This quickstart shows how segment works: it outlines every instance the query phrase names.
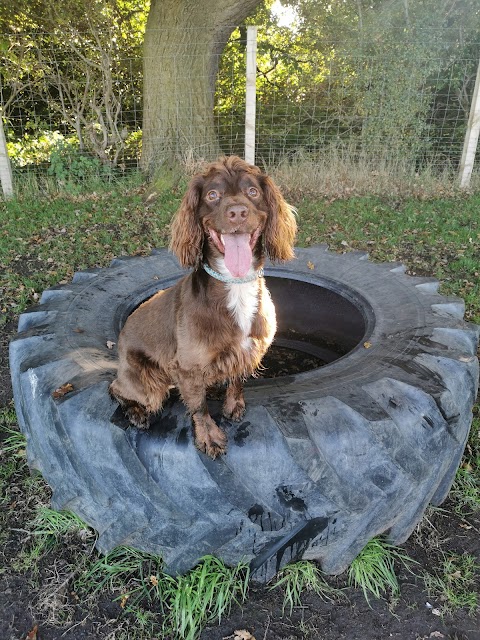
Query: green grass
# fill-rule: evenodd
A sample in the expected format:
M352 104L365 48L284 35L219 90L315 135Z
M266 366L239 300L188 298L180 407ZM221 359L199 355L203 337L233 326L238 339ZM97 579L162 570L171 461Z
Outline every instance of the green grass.
M474 416L471 428L469 440L466 447L463 461L457 472L450 496L454 503L454 510L459 515L469 516L474 514L480 512L480 408L477 404L474 409Z
M77 534L84 539L89 538L94 542L95 538L95 532L86 525L78 516L71 512L65 511L56 511L47 507L39 507L31 526L32 535L37 539L37 543L40 548L46 550L51 548L66 536L72 534Z
M75 588L78 593L95 593L107 589L116 594L115 599L124 611L147 623L151 622L151 617L145 609L147 605L151 611L161 614L163 632L168 636L184 640L194 640L208 623L221 620L230 610L233 602L242 602L247 598L249 574L246 565L240 564L233 568L228 568L219 560L212 556L207 556L193 569L184 576L173 577L163 573L161 559L157 556L126 547L118 547L108 554L93 562L76 581Z
M19 554L14 564L14 568L22 573L28 571L37 577L39 568L39 561L59 544L65 545L66 540L76 536L83 541L88 541L92 547L96 537L95 532L91 529L75 514L65 511L57 511L40 504L36 509L35 516L28 525L28 543ZM81 564L85 559L80 559Z
M83 593L96 593L104 589L120 594L117 599L124 600L123 609L128 599L130 601L127 610L131 610L143 597L151 601L151 595L155 592L154 586L161 572L161 560L155 555L146 553L127 547L117 547L109 553L94 560L77 580L75 586L77 590Z
M433 575L426 574L424 577L427 590L431 596L440 599L441 612L450 614L459 609L464 608L473 616L479 609L478 583L480 578L480 563L470 554L450 554L445 555L438 571Z
M288 565L281 570L270 587L271 590L282 588L284 592L283 608L282 610L283 614L288 609L291 616L294 608L302 606L302 596L307 592L313 593L324 600L332 601L342 596L342 592L328 584L323 577L322 573L315 564L307 561L301 561L293 564Z
M197 567L184 576L180 576L175 579L167 579L157 586L158 595L166 600L168 611L166 630L176 637L186 640L194 640L206 624L213 622L220 622L222 618L230 612L231 607L234 602L240 603L245 601L248 592L249 572L246 564L240 564L232 569L227 567L219 560L212 556L207 556Z
M24 435L16 429L12 429L10 425L16 425L16 417L15 410L9 407L0 409L0 427L2 431L6 436L2 441L0 449L1 455L7 455L11 453L12 457L24 459L25 455L26 440Z
M26 463L26 444L25 437L15 428L16 424L16 417L15 412L12 406L8 406L0 409L0 505L4 504L8 504L11 498L11 483L15 481L15 476L21 473Z
M336 250L345 251L354 249L368 251L372 259L378 261L403 261L411 275L429 275L439 278L443 284L442 293L458 295L465 298L467 305L467 318L475 322L480 322L480 220L478 216L480 205L480 195L434 201L424 201L411 199L404 201L390 201L376 197L353 198L331 202L305 199L297 204L299 212L299 244L306 245L325 242Z
M368 542L364 548L351 564L348 570L348 581L350 585L361 589L367 601L371 595L378 599L388 591L392 596L398 596L400 589L394 565L399 564L410 570L413 560L403 553L396 547L387 543L380 538L374 538Z
M168 243L168 224L180 200L180 196L173 193L163 194L156 203L156 209L143 206L141 190L137 189L132 192L118 191L74 197L60 197L27 201L0 202L0 298L4 302L0 310L5 314L19 313L36 301L43 290L60 282L69 280L75 271L106 266L115 256L130 254L147 254L154 248Z

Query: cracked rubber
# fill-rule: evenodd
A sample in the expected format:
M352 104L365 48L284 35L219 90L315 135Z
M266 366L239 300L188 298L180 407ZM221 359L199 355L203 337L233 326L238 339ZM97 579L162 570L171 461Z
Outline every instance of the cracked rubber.
M115 259L109 268L77 273L71 284L45 291L39 304L20 316L17 338L11 342L10 359L16 409L21 429L26 434L29 465L40 471L53 490L52 507L74 511L98 532L98 549L104 553L121 544L162 555L167 573L184 573L206 554L214 554L229 564L249 560L256 581L266 582L288 561L316 558L330 575L342 572L372 537L383 533L395 545L407 540L429 503L439 505L447 495L467 442L478 385L478 327L464 322L464 301L440 296L436 280L406 276L401 264L372 264L363 253L334 254L321 246L296 250L297 259L284 266L267 265L265 272L279 318L278 341L321 354L316 335L327 332L328 344L343 343L328 365L298 374L250 380L245 387L246 414L239 424L220 418L220 405L212 404L212 413L228 434L228 454L214 461L195 449L189 418L181 401L171 401L147 433L122 424L117 404L106 393L118 363L114 344L129 312L158 290L173 285L183 273L166 250L155 251L151 256ZM55 399L51 394L69 382L74 390Z

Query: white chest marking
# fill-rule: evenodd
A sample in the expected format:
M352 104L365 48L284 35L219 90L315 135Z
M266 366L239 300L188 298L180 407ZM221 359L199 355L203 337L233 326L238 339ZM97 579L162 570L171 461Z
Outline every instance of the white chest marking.
M244 337L244 348L248 348L250 344L249 337L251 330L253 319L258 309L259 303L259 284L257 279L251 282L238 284L234 283L225 285L227 289L227 307L236 323L239 327ZM217 261L217 267L219 272L230 275L222 261Z

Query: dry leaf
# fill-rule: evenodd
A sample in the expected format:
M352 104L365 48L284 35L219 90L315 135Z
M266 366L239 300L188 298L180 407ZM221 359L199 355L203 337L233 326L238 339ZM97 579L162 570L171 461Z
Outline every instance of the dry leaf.
M249 632L246 630L236 630L234 633L234 640L256 640L254 636Z
M107 348L110 350L112 350L116 343L112 341L108 340L106 343Z
M367 341L363 343L364 348L367 349L371 348L372 344L371 342Z
M37 640L38 625L35 625L31 631L27 633L26 640Z
M66 383L60 387L53 392L52 393L52 398L57 399L61 398L72 391L73 391L74 387L71 383Z
M126 594L122 596L120 603L120 606L123 610L128 600L129 596L129 594Z
M157 576L151 575L150 578L150 583L154 586L158 586L158 580Z
M311 270L313 270L315 267L315 265L310 261L307 262L307 267Z

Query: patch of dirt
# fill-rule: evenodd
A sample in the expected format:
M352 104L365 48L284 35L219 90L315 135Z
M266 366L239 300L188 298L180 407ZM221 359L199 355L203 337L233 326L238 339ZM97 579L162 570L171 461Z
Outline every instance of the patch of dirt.
M10 401L12 397L12 390L9 366L9 345L10 341L16 333L16 322L10 320L3 326L0 335L0 407L6 406Z

